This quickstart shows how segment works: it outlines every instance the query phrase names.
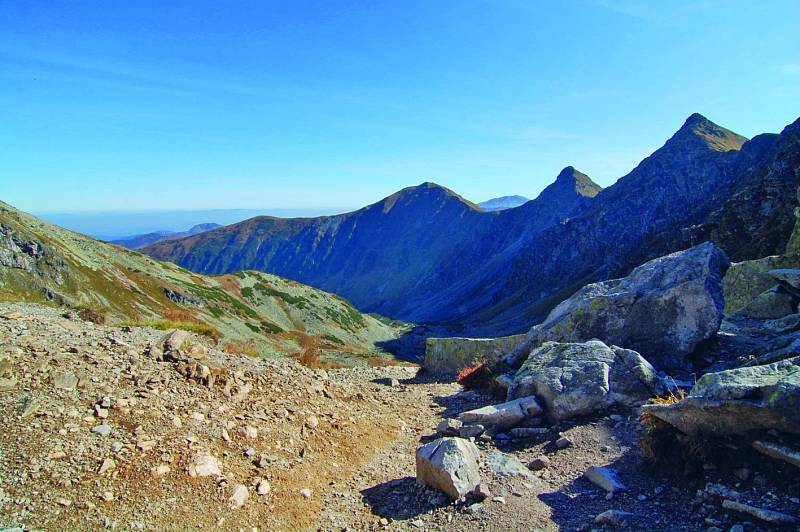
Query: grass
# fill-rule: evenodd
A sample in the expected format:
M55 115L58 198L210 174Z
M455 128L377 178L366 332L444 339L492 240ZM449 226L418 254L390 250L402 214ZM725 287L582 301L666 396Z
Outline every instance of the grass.
M214 327L205 323L194 321L174 321L166 319L154 319L152 320L140 320L124 323L119 326L138 327L147 327L159 330L181 329L204 336L216 341L222 338L222 334Z
M642 414L640 420L645 427L639 444L643 456L651 466L663 466L670 470L678 470L681 468L702 468L702 464L708 460L708 454L710 447L707 440L702 437L685 435L667 423L647 412ZM684 390L678 389L676 395L671 392L667 396L652 398L649 404L668 405L677 404L684 400L686 396Z
M259 357L260 355L255 342L253 340L239 341L232 340L224 343L223 349L226 353L233 354L243 354L252 357Z

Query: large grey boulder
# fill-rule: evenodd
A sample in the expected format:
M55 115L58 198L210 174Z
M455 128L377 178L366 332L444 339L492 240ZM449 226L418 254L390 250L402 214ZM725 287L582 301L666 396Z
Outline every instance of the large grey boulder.
M534 395L539 399L548 417L555 421L598 412L616 404L628 405L642 402L663 392L663 385L654 368L636 352L614 346L610 347L597 339L582 343L565 343L547 342L533 351L515 375L514 382L509 390L509 399Z
M764 431L772 429L800 435L800 356L765 365L744 367L702 376L686 398L677 403L668 405L644 405L643 410L689 434L705 433L718 435L743 434L752 431Z
M491 426L497 428L506 428L511 427L521 422L527 417L534 417L542 413L542 409L535 397L522 397L503 403L494 405L490 405L474 410L463 412L459 415L459 420L469 425L480 424L486 426Z
M632 349L644 354L654 364L664 367L680 367L686 355L693 352L697 344L712 337L718 331L723 315L722 277L730 262L724 253L709 241L689 249L652 260L636 268L628 277L587 285L553 309L544 322L531 329L525 342L511 353L505 360L513 365L519 365L535 347L545 341L570 342L582 342L596 338L609 345L613 344Z
M475 444L462 438L440 438L419 448L416 453L416 475L418 483L436 488L455 500L472 493L481 482L478 463L480 456L479 451Z

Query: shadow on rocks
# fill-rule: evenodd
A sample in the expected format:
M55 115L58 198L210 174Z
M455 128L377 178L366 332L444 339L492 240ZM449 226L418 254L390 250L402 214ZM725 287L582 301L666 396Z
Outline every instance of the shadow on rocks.
M449 502L446 496L433 489L417 484L416 479L412 477L404 477L382 483L366 489L361 492L365 502L371 507L374 514L395 520L407 520L429 512L439 507L446 506Z

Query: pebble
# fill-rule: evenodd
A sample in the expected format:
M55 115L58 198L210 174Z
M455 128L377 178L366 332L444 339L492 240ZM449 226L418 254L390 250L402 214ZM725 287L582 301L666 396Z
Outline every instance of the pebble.
M305 498L307 499L311 498L312 494L312 492L310 489L306 488L300 490L300 495Z
M318 416L312 415L305 419L305 425L310 429L315 429L319 425L319 421L317 417Z
M257 485L257 494L261 496L265 496L269 494L271 490L271 484L266 480L260 480Z
M546 456L542 455L532 460L528 465L529 469L536 471L548 468L550 464L550 459Z
M242 484L237 484L233 487L230 499L232 509L239 508L243 506L247 501L249 497L249 492L246 486Z
M102 475L111 470L115 469L116 465L115 460L106 458L102 462L100 467L98 471L98 474Z
M111 426L107 424L102 424L92 428L90 431L101 436L105 437L109 436L112 430Z
M559 437L555 442L555 446L559 449L565 449L572 446L574 444L573 443L569 438L565 437Z

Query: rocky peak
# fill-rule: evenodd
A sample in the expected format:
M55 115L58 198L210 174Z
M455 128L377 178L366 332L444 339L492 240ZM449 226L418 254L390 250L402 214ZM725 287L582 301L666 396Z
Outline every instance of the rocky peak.
M571 166L567 166L558 175L555 182L550 185L543 190L538 199L556 202L573 201L581 197L586 198L591 198L597 195L603 189L594 182L585 174Z
M709 148L716 151L722 151L739 150L748 139L716 124L699 113L693 113L686 120L682 126L665 145L665 147L685 147L689 145L701 148Z

